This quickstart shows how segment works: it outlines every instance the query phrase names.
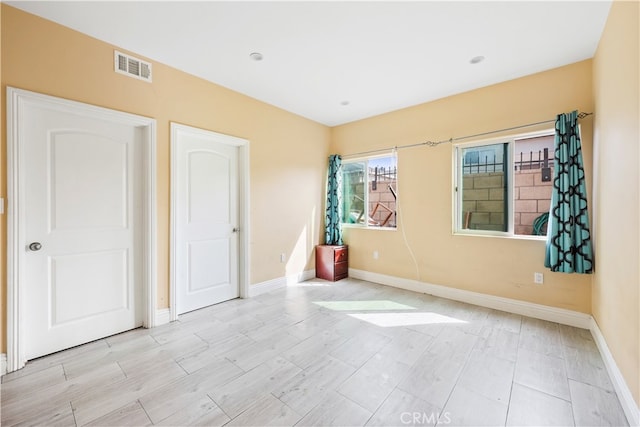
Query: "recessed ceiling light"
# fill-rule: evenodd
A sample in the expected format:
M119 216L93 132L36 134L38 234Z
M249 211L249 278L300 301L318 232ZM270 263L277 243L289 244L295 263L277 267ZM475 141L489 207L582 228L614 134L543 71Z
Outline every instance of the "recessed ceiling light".
M477 57L473 57L469 62L472 64L476 64L481 62L486 58L483 56L475 56Z
M260 61L263 59L263 55L261 53L257 52L254 52L249 55L252 60L256 61Z
M351 103L347 100L343 100L345 101L341 101L340 105L345 106L349 105Z

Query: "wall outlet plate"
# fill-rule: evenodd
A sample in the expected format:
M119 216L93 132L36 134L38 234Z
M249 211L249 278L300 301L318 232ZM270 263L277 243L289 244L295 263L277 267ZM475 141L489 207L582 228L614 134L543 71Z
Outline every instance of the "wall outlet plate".
M534 283L539 284L543 284L544 282L544 280L543 273L535 272L534 275Z

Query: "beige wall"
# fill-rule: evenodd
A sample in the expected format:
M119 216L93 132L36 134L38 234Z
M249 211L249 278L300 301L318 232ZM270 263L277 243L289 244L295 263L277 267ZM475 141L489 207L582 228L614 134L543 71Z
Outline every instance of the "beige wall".
M330 131L327 127L268 105L158 63L153 63L153 84L148 84L113 72L113 46L2 4L2 106L6 101L6 85L155 118L158 126L157 139L158 259L158 308L168 307L169 210L169 122L173 121L248 139L250 143L251 283L256 283L313 268L312 251L319 239ZM2 287L0 326L1 353L5 351L6 291L6 256L0 252ZM3 132L1 148L0 197L6 197L6 137ZM2 216L0 249L6 246L6 216ZM287 253L287 263L280 263L280 253ZM2 113L2 129L7 120Z
M153 85L113 73L112 46L1 4L1 38L0 73L2 88L0 107L0 197L6 197L6 147L4 106L7 85L157 118L158 124L158 160L159 264L158 307L168 306L169 148L169 121L174 121L245 138L251 140L251 283L255 283L312 268L312 246L321 239L323 195L327 153L346 153L467 135L553 118L556 113L574 110L593 111L595 95L596 167L594 223L597 255L596 274L592 276L551 273L543 267L544 241L531 240L452 236L452 151L448 143L435 148L418 148L399 151L399 231L346 230L345 237L350 246L351 267L589 313L593 312L638 403L638 287L640 279L638 268L638 60L638 3L615 3L594 61L583 62L330 129L155 62ZM0 306L0 352L5 352L6 290L6 215L0 223L0 274L3 279ZM593 122L589 118L582 122L587 179L591 189ZM533 285L533 271L545 272L545 285ZM415 253L418 264L417 273L407 246ZM278 262L282 251L288 255L288 263ZM372 251L379 251L379 260L373 260Z
M596 164L595 185L595 237L596 267L593 285L592 308L593 314L622 373L637 403L640 404L640 319L639 315L640 303L640 211L640 176L638 172L640 165L640 88L639 3L615 1L612 6L605 29L594 59L594 93L596 108L594 143Z
M4 217L0 217L0 352L5 352L6 312L6 255L5 251L6 245L6 221ZM5 120L4 107L5 103L0 101L0 197L5 198L5 212L6 210L6 190L7 186L5 173L6 167L6 145L4 141L5 136ZM2 42L4 38L2 34L3 7L0 4L0 83L2 80L2 66L3 62L2 53Z
M452 145L443 144L434 148L422 147L400 150L398 156L399 231L364 230L351 228L345 231L345 240L350 246L350 266L354 268L504 297L589 313L591 309L591 276L553 273L543 267L545 241L452 235ZM591 60L571 65L341 126L332 129L332 151L346 155L362 151L469 135L555 118L555 114L572 110L593 111ZM592 176L592 122L590 118L582 122L583 140L588 186ZM545 283L541 286L533 284L533 272L544 272ZM407 246L414 252L418 265L417 272ZM373 260L372 251L379 251L379 259ZM403 227L407 238L406 244L402 232Z

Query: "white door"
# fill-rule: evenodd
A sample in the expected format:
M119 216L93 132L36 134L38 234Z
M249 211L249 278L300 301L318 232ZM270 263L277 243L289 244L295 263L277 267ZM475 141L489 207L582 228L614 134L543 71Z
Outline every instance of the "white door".
M239 148L232 137L172 123L172 197L175 304L177 315L231 299L239 296L238 267L239 223L238 174Z
M25 103L21 109L17 132L22 156L18 161L23 188L19 192L23 205L26 246L20 269L24 272L25 346L26 359L30 359L140 326L143 321L141 267L142 245L141 132L135 125L125 124L68 109Z

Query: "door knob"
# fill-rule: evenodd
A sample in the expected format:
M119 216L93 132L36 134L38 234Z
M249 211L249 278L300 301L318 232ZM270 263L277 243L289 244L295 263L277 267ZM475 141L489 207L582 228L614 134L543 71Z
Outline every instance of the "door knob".
M240 231L239 227L234 227L232 230L233 233L236 233Z
M28 246L29 250L34 251L39 251L42 247L41 243L39 242L33 242Z

